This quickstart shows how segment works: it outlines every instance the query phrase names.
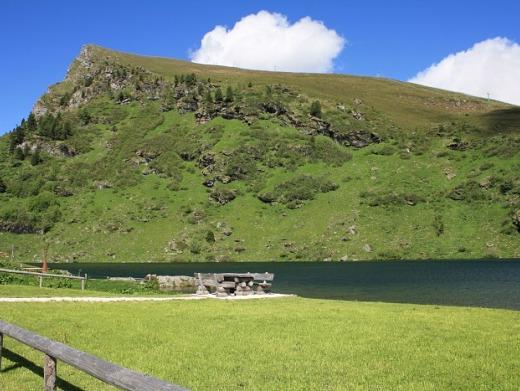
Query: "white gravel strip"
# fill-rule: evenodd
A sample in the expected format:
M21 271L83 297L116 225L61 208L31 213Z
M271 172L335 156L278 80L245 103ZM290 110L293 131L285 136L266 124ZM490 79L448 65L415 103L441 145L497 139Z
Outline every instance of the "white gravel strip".
M243 296L231 296L218 298L214 295L184 295L164 297L48 297L0 298L0 303L13 303L36 302L44 303L51 302L90 302L94 303L99 302L103 303L110 302L154 302L178 300L197 300L206 299L229 300L264 299L286 297L294 297L295 295L278 294L272 293L271 294Z

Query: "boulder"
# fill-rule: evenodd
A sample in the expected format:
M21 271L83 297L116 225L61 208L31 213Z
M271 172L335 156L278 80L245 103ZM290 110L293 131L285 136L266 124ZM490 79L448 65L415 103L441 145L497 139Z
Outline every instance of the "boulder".
M451 143L447 145L448 148L455 151L463 151L467 150L470 146L469 143L463 141L458 139L454 139Z
M230 202L236 198L236 192L233 190L222 188L214 188L212 192L210 194L209 199L219 204L220 205L224 205Z
M197 286L196 278L192 277L183 275L175 276L162 275L149 274L143 279L150 282L157 281L160 290L167 291L194 292Z

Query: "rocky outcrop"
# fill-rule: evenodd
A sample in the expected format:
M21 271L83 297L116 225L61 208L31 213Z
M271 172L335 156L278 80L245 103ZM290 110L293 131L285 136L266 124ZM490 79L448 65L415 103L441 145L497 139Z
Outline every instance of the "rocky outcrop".
M195 291L197 285L196 283L196 279L193 277L183 275L175 276L162 275L148 274L144 280L148 282L156 282L160 290L165 291L191 292Z
M211 192L209 197L211 201L213 201L219 204L220 205L224 205L230 202L236 198L236 192L233 190L222 188L216 188Z
M33 153L37 150L41 152L52 156L59 157L72 157L77 155L76 150L71 146L61 142L54 143L50 143L46 141L37 139L35 140L25 141L17 147L30 152Z
M8 221L4 221L0 220L0 232L7 232L17 234L30 234L41 233L42 230L33 226L32 224L28 223Z
M470 148L470 144L461 140L457 139L454 139L452 142L447 145L448 148L455 151L464 151Z
M344 133L338 132L331 128L330 124L327 122L313 117L312 122L317 133L327 136L341 144L347 146L351 146L357 148L362 148L372 144L379 143L383 140L376 134L365 130L354 130Z

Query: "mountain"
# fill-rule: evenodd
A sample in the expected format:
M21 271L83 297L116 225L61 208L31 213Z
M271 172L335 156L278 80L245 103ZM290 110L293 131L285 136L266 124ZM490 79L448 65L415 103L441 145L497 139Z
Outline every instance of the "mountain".
M51 260L60 262L313 260L487 258L520 257L520 107L387 79L327 74L303 74L253 71L122 53L87 44L72 63L64 80L54 85L36 102L32 111L16 129L0 138L0 250L7 261L14 245L16 261L36 260L46 246Z

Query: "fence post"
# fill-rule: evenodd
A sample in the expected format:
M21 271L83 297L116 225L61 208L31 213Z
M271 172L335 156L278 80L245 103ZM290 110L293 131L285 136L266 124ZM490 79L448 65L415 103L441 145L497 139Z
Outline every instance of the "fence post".
M3 341L3 333L0 333L0 371L1 369L2 357Z
M42 288L43 286L43 276L39 276L39 287Z
M56 372L57 362L55 358L45 354L44 359L44 391L56 391Z

